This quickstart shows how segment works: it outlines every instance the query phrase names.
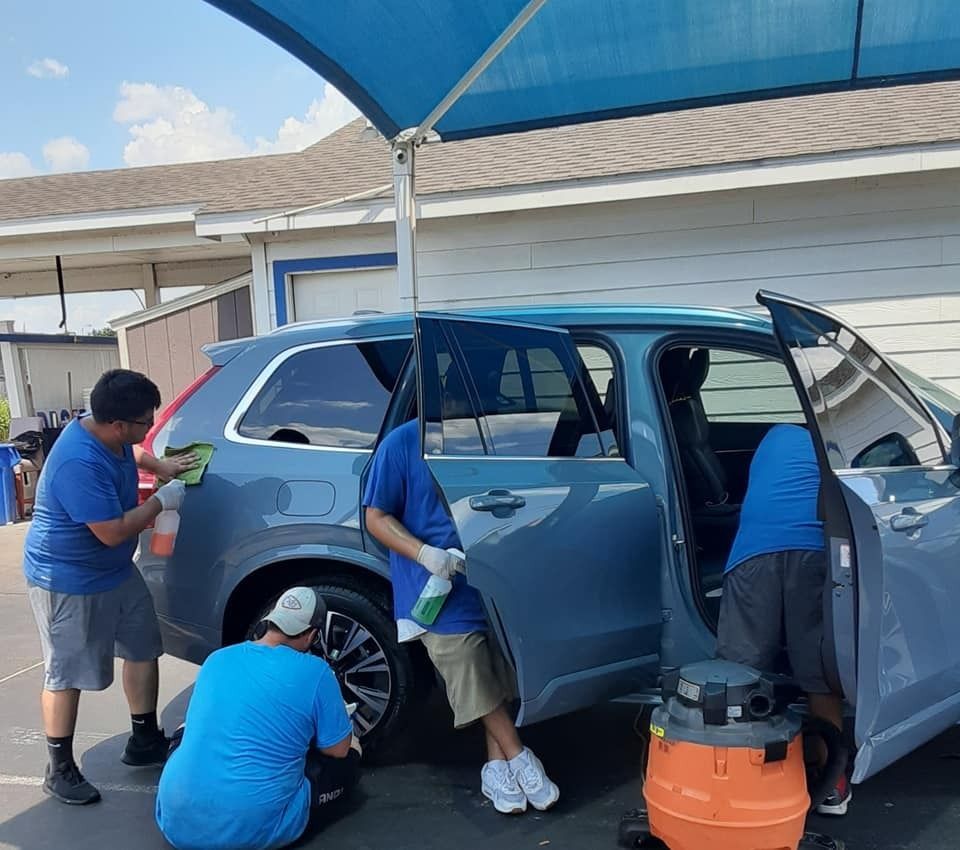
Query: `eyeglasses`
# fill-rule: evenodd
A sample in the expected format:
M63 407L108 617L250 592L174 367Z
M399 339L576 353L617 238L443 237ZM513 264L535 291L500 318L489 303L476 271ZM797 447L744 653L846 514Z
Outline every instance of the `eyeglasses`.
M134 424L147 427L152 427L155 423L154 419L152 418L148 420L127 419L129 420L122 420L129 424Z

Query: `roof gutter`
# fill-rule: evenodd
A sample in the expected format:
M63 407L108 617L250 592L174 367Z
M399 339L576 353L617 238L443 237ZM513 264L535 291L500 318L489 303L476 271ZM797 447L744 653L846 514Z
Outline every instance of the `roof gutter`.
M200 205L195 203L188 205L121 210L108 210L72 215L51 216L0 221L0 238L60 234L81 231L145 227L193 222Z

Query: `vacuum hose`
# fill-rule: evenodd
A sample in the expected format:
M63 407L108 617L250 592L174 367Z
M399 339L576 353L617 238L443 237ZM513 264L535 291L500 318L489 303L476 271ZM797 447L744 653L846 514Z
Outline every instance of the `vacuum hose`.
M848 756L848 751L843 739L843 733L831 723L820 718L809 716L803 722L803 734L805 749L809 752L809 745L818 738L822 741L827 751L826 761L822 766L818 764L820 758L807 758L807 783L812 809L820 805L835 788L846 768Z

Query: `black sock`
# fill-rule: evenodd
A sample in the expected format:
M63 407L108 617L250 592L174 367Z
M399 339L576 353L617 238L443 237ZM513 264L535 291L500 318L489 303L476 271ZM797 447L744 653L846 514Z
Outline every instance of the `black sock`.
M55 737L47 736L46 738L51 769L55 771L66 767L74 763L73 748L73 735L65 737Z
M133 737L139 741L151 741L157 737L159 733L157 722L157 713L155 711L144 714L137 714L131 715Z

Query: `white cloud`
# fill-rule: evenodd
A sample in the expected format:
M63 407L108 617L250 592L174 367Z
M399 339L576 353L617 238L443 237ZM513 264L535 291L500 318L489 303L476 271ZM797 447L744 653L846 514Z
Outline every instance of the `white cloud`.
M258 136L256 144L256 152L261 154L290 152L301 150L311 145L358 117L360 113L340 92L331 86L326 85L323 97L312 102L302 120L289 116L278 130L276 139L271 141Z
M10 152L8 153L0 152L0 179L15 178L29 176L35 173L33 166L28 156L20 152Z
M90 152L88 148L73 137L65 136L48 141L43 148L43 155L50 172L63 172L84 170L89 166Z
M299 150L313 143L356 117L358 113L336 89L326 85L323 97L314 101L302 118L288 117L279 128L275 139L258 138L252 146L236 131L234 113L223 107L212 108L192 91L184 87L125 82L121 87L121 97L114 110L114 121L128 126L131 139L124 148L124 160L128 167L227 158L256 154L277 153Z
M125 83L121 86L121 100L117 103L113 117L118 123L131 125L128 129L132 139L124 148L124 161L129 166L137 166L235 157L249 153L246 144L233 128L234 114L224 108L212 109L188 89L177 86L159 86L149 83Z
M65 78L69 73L69 67L52 58L46 58L33 62L27 69L27 73L32 76L38 78Z

